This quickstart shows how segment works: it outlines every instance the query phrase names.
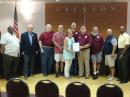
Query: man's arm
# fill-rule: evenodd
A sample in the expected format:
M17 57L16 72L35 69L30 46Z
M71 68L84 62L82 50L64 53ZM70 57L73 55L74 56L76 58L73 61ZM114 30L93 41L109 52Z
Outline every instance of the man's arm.
M117 45L113 45L113 47L111 57L114 58L116 49L117 47Z
M1 43L1 52L4 53L5 51L5 45L6 45L8 40L5 34L1 36L0 45Z
M36 54L38 54L39 50L39 44L37 34L36 35Z
M45 37L43 37L43 33L41 33L41 35L39 37L39 44L41 53L43 53L44 52L42 43L43 39L41 39Z
M53 42L55 46L61 50L62 50L62 47L55 41Z
M45 52L44 51L42 45L42 41L39 41L39 44L41 53Z
M80 46L80 49L86 49L90 47L91 46L91 42L92 40L90 35L88 35L89 40L88 44L83 45L85 46Z
M5 51L5 45L3 44L1 44L1 52L4 53Z
M58 49L62 50L62 48L56 41L56 35L55 33L52 39L53 43L54 43L55 47L60 48Z
M113 39L112 39L111 43L113 47L111 55L112 58L114 58L116 49L117 49L117 39L115 38Z
M121 56L123 56L125 52L126 52L129 47L129 45L126 45L122 52Z
M25 42L24 37L22 33L20 43L20 50L22 54L23 56L24 54L24 40Z
M122 58L125 53L130 46L130 36L129 35L125 37L125 48L124 48L120 57Z
M104 39L102 35L101 41L102 49L103 50L104 43Z
M80 49L86 49L90 47L90 44L87 44L83 46L80 46Z

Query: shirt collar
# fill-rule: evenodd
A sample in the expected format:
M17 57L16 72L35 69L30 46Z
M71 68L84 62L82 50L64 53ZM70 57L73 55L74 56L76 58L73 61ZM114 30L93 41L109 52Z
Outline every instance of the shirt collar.
M26 32L30 35L34 34L32 33L34 32L29 33L31 32Z

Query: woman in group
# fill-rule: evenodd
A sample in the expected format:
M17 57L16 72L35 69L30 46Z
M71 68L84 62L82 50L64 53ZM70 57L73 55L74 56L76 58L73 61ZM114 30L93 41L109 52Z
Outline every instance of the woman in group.
M73 37L72 36L73 34L71 33L73 33L71 29L68 29L68 35L65 39L64 41L64 45L63 56L65 61L65 65L64 72L65 78L68 78L66 79L70 78L70 73L69 75L71 65L72 63L73 58L74 60L75 54L76 53L74 53L72 48L72 44L75 42Z

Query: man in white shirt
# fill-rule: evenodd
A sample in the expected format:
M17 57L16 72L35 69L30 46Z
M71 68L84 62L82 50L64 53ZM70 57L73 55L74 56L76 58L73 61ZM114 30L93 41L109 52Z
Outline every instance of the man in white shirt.
M119 79L120 83L127 83L128 81L128 60L129 54L128 50L130 45L130 36L129 36L127 32L126 34L126 30L124 26L121 26L120 29L120 35L118 39L118 50L119 48L118 54L118 58L117 56L118 63L119 75Z
M8 30L8 32L2 35L0 43L2 45L3 59L4 74L4 75L7 80L11 78L17 77L17 73L16 75L17 70L17 66L19 62L19 58L18 58L20 47L19 43L19 39L14 35L14 30L12 26L9 26L7 30Z

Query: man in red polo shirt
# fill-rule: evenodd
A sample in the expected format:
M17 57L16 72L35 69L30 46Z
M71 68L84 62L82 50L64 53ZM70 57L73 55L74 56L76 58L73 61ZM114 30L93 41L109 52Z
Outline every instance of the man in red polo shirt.
M54 50L55 54L54 53L54 58L56 62L56 76L54 77L59 77L60 73L62 76L64 73L63 74L64 67L63 69L64 65L63 50L64 41L67 35L66 34L64 31L64 29L63 25L59 25L58 28L58 32L55 33L52 40L55 46Z
M81 33L78 38L78 41L80 45L80 51L78 56L79 66L79 76L77 77L82 77L84 74L85 72L85 78L88 79L90 75L90 64L89 66L90 53L91 39L91 38L90 34L85 31L87 31L85 26L81 26L80 29Z
M42 33L41 34L39 38L41 51L41 57L42 71L43 75L47 76L51 71L52 67L54 63L54 45L52 40L54 33L52 30L52 28L51 24L47 24L46 27L46 31Z
M93 79L97 79L98 77L100 66L101 60L102 62L102 57L103 43L104 42L103 37L99 34L99 30L98 27L94 26L93 29L93 31L91 33L92 40L91 47L91 59L93 66Z

